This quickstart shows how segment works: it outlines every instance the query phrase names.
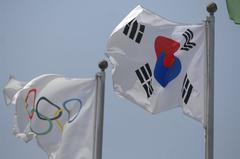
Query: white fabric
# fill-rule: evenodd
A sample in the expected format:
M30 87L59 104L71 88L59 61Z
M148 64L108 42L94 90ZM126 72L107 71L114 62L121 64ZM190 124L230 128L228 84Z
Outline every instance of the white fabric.
M139 6L138 6L128 14L112 32L107 45L107 52L106 54L113 66L112 74L114 91L120 96L127 99L152 113L157 113L171 109L180 106L182 106L185 113L195 119L203 122L204 104L204 74L205 42L205 27L204 23L193 25L182 24L169 21ZM174 53L174 64L178 68L177 75L166 83L164 84L163 80L159 79L159 82L155 76L160 74L161 78L165 78L166 74L159 72L159 66L155 68L158 58L162 55L162 53L157 57L156 47L159 47L161 51L166 51L174 47L178 48ZM148 72L148 76L152 76L147 80L153 88L147 87L147 91L145 90L141 81L137 75L137 70L142 71L141 67L146 65L148 64L152 73ZM184 102L186 94L182 98L182 91L183 81L186 74L193 88L186 104ZM166 45L161 42L168 39L169 45ZM178 60L180 61L180 65L176 65ZM139 34L143 34L141 38L138 37ZM189 38L187 40L183 34ZM170 67L173 67L170 61ZM169 74L173 73L171 69ZM187 47L183 45L186 43ZM163 66L166 68L167 64ZM142 72L142 77L144 77Z
M47 74L35 78L24 85L13 78L11 78L4 89L4 93L7 104L15 104L16 108L14 132L16 136L27 142L31 140L35 136L40 147L46 152L50 159L92 159L93 148L94 122L96 90L96 79L69 79L62 76L61 75Z

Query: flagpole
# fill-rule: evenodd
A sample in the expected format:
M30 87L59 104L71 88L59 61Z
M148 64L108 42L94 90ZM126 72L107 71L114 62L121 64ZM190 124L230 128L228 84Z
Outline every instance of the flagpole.
M104 103L105 85L105 70L108 66L108 64L106 60L102 60L98 65L101 70L101 71L96 74L97 84L97 94L96 103L95 122L95 127L94 144L93 159L102 159L102 149L103 133L103 129L104 111Z
M209 16L207 16L206 25L206 30L207 48L206 53L207 51L206 60L206 69L207 73L206 80L206 105L205 114L206 112L204 128L205 126L205 159L214 159L214 46L215 26L215 18L214 13L216 12L217 8L217 7L216 3L212 2L207 7L207 11L209 12Z

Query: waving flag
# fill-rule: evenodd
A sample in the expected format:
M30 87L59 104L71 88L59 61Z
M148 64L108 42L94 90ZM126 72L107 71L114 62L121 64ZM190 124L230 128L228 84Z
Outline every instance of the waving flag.
M113 31L107 45L107 55L113 66L113 80L114 90L121 96L142 107L146 110L152 113L156 113L168 110L178 106L182 106L185 113L193 118L203 122L204 104L204 72L205 40L205 23L193 25L182 24L169 21L137 5L137 7L131 11Z
M49 74L47 75L43 75L36 78L27 83L18 81L12 77L9 80L4 89L4 93L7 104L13 104L16 106L16 110L14 132L16 136L27 142L36 137L38 145L48 154L49 159L92 159L93 147L94 124L95 122L95 111L96 79L69 79L59 75Z

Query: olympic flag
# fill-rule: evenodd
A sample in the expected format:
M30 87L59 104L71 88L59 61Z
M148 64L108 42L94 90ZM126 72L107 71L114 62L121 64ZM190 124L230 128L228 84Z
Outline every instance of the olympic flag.
M113 66L113 81L114 89L118 95L131 101L142 107L146 110L152 113L156 113L168 110L178 106L182 106L184 113L203 123L204 113L204 103L205 98L204 87L204 83L205 42L205 23L193 25L182 24L169 21L137 5L137 7L131 11L113 31L107 45L107 55Z
M26 142L30 141L34 137L36 137L37 142L42 149L47 153L50 159L93 159L95 113L96 95L96 79L69 79L60 75L50 74L46 74L35 78L29 82L19 82L11 76L3 91L6 103L9 104L14 104L16 108L14 132L16 136L22 139Z

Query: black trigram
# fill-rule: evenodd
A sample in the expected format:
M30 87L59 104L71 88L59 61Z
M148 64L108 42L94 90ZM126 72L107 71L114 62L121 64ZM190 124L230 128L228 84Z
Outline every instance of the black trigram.
M184 36L185 40L185 42L182 48L180 49L183 50L188 51L195 46L196 46L196 43L190 42L190 40L192 40L194 35L192 31L189 29L187 29L182 35Z
M130 38L131 39L136 41L134 42L140 43L143 36L144 30L145 30L145 26L141 24L138 24L137 20L134 19L128 23L125 27L123 31L124 34Z
M182 88L182 97L185 104L187 104L191 95L193 88L192 84L191 84L189 79L188 78L186 73L183 83Z
M148 63L144 64L146 65L140 67L140 68L135 71L137 76L141 83L146 93L148 98L153 94L152 79L152 72Z

